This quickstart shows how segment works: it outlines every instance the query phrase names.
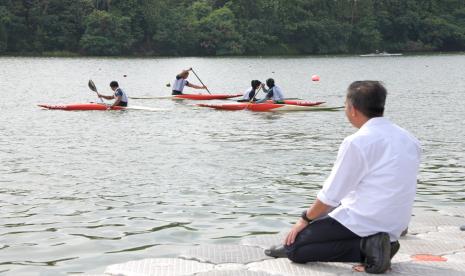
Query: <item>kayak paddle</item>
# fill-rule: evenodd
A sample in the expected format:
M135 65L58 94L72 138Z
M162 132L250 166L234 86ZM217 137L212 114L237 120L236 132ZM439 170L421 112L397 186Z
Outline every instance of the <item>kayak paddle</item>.
M97 96L98 96L98 91L93 81L90 79L88 83L89 88L93 91L96 92ZM101 97L97 97L99 98L102 103L104 103Z
M256 91L253 96L250 100L249 103L252 103L253 101L260 91L262 87L260 86Z
M202 81L191 67L191 70L200 82L206 89L209 94L211 94L211 93L207 87L206 87Z

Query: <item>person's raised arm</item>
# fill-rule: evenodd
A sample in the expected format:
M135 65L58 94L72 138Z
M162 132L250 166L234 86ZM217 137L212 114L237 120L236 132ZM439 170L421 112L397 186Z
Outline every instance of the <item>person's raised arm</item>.
M182 76L186 74L193 69L191 68L183 70L176 76Z

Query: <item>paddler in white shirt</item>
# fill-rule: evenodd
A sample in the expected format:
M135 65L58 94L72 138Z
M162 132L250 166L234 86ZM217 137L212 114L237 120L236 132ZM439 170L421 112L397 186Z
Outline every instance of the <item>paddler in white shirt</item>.
M281 88L279 86L275 85L275 83L274 79L270 78L266 80L266 85L269 89L265 89L265 85L261 84L262 87L266 95L264 98L256 102L257 103L261 103L266 102L266 101L271 99L275 103L279 104L283 104L284 102L284 95Z
M114 95L108 96L102 95L97 92L98 97L110 100L115 98L115 102L108 108L116 107L114 106L120 106L127 107L128 103L128 98L126 94L119 86L118 82L117 81L113 81L111 82L110 83L110 88L114 91Z
M340 146L336 160L329 176L324 183L313 204L302 212L300 219L295 223L283 242L284 246L272 247L264 253L274 257L287 257L295 263L319 262L358 262L363 264L354 268L358 271L379 274L386 272L390 267L392 258L400 248L398 240L402 231L407 228L411 217L416 190L421 151L419 142L415 137L383 116L387 91L379 81L356 81L349 86L346 97L345 111L348 121L359 130L345 139Z
M257 101L256 97L257 93L257 89L260 87L261 83L259 80L252 80L251 83L251 87L246 90L244 94L242 99L238 100L238 102L244 102Z
M172 89L172 95L182 95L184 87L187 86L196 89L206 89L208 88L204 85L201 86L190 83L187 79L192 68L188 68L190 69L184 70L176 76L176 80L173 82Z

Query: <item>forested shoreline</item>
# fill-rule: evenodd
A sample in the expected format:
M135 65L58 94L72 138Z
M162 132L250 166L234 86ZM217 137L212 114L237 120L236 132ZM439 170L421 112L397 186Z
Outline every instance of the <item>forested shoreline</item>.
M14 54L53 55L114 56L207 56L240 55L335 54L348 54L372 52L376 50L392 52L465 51L465 0L255 0L198 0L194 1L176 0L0 0L0 55Z

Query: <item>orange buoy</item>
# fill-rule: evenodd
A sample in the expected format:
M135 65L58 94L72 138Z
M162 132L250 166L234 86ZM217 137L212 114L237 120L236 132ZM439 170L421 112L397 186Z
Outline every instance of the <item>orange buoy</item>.
M313 75L311 78L312 81L320 81L320 77L317 75Z
M416 254L418 255L413 255L411 256L412 260L417 261L421 261L438 262L446 262L447 260L447 259L441 256L434 255L428 254Z

